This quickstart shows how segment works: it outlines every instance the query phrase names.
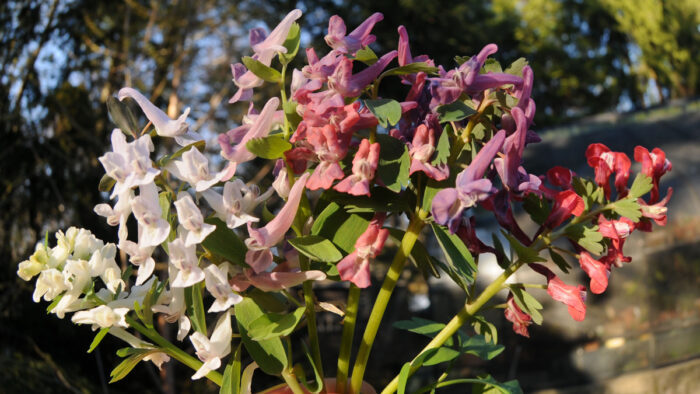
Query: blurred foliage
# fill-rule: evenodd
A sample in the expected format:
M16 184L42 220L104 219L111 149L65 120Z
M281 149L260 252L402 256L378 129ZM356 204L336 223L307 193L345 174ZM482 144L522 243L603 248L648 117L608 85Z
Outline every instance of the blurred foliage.
M615 108L622 103L634 109L655 103L648 90L655 85L657 101L693 96L699 89L700 5L696 0L495 0L489 1L371 0L343 1L331 0L264 0L235 2L220 0L179 0L165 3L145 0L101 1L79 0L0 1L0 137L0 262L0 339L4 350L0 358L0 384L12 391L47 392L40 387L54 387L57 392L96 392L103 382L92 354L76 362L76 349L87 349L92 335L88 329L76 331L72 323L41 315L41 307L30 302L31 287L15 278L17 263L27 257L37 239L73 224L90 229L105 240L113 240L116 233L92 212L93 206L107 198L96 190L103 171L98 159L107 149L111 125L104 101L122 86L134 86L173 116L190 105L192 127L212 134L228 130L247 108L246 104L223 105L235 89L230 79L229 64L248 54L247 29L261 25L274 26L284 14L296 6L303 10L303 46L316 45L321 55L329 15L340 14L350 30L374 12L383 12L386 19L374 28L377 50L395 49L398 41L397 27L402 24L408 28L413 55L429 54L447 69L455 66L452 55L473 55L490 41L499 44L498 58L505 65L525 55L535 71L536 82L533 94L539 109L536 121L540 127ZM171 373L158 389L168 393L176 386L189 391L206 391L209 387L193 385L184 371L176 383ZM146 379L127 380L123 390L156 386L157 372L143 368ZM104 355L104 374L116 363L113 355ZM48 333L63 340L32 341Z

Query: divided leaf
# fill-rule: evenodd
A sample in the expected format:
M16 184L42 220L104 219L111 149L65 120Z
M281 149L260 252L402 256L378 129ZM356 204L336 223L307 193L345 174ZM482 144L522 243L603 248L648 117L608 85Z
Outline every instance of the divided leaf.
M449 104L437 106L436 110L439 115L439 121L442 123L446 122L459 121L464 119L476 113L476 111L468 106L462 101L459 100Z
M636 199L644 195L650 191L653 187L652 179L649 177L641 173L639 173L635 178L631 187L628 194L628 198Z
M635 223L639 221L642 215L641 210L639 203L637 203L636 198L624 198L626 199L619 200L613 203L613 210L618 214L631 220Z
M540 256L539 256L538 252L530 248L523 245L515 238L511 235L505 232L503 232L511 247L511 249L515 251L520 261L525 263L544 262L547 260Z
M597 230L599 226L587 227L582 224L577 224L579 225L569 226L566 230L566 235L572 240L593 254L599 255L603 252L604 248L601 242L603 240L603 236Z
M535 298L522 288L517 286L510 286L511 293L513 294L516 303L520 309L531 316L534 323L541 325L543 318L539 311L543 307Z
M400 103L395 100L389 99L376 99L374 100L364 100L364 104L375 116L382 127L386 128L392 125L396 125L401 118L402 113Z
M468 294L470 290L469 287L474 280L474 273L478 270L472 255L459 237L455 234L451 234L443 227L433 222L431 226L446 259L447 264L441 264L443 268L454 281Z

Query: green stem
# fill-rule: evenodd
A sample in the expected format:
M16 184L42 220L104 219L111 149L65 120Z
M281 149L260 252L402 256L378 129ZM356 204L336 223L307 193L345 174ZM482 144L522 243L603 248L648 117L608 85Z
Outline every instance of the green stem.
M204 364L197 359L191 356L161 336L158 332L153 329L150 329L140 324L133 318L127 315L126 318L128 325L152 341L170 356L196 371ZM223 378L221 374L215 371L211 371L205 376L220 387L223 383Z
M337 376L336 391L340 394L344 394L346 389L352 346L357 317L361 289L355 285L351 283L349 289L346 312L343 324L343 329L340 349L337 367Z
M286 71L287 65L283 63L281 71L281 79L279 83L281 100L282 100L282 107L284 115L284 136L285 140L289 140L290 131L290 127L289 122L287 118L285 109L287 104L286 87L285 83L286 79Z
M303 283L303 290L306 309L305 313L307 318L307 326L312 356L317 368L318 372L322 380L324 376L320 345L317 328L315 309L315 304L313 288L313 282L308 280ZM311 268L307 257L300 254L299 257L300 267L303 271L307 271Z
M294 394L304 394L304 390L299 383L294 373L290 370L285 369L282 373L282 376L285 381Z
M407 256L409 255L417 239L419 234L425 223L424 220L427 217L428 213L420 209L418 214L413 216L401 241L399 249L387 273L379 293L374 304L366 327L362 339L352 373L350 393L360 393L365 371L369 357L378 329L392 293L398 279L405 265Z

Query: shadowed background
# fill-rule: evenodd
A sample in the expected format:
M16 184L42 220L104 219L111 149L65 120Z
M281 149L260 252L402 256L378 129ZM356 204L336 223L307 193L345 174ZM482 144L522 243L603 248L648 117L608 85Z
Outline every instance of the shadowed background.
M45 313L45 305L31 303L32 286L16 278L17 264L31 253L37 239L71 225L88 228L109 242L117 235L91 209L107 197L96 190L103 171L97 159L108 149L108 136L114 126L107 115L105 100L123 86L134 86L172 116L191 106L190 124L210 137L234 127L248 106L225 104L235 90L228 65L249 54L247 30L257 26L273 27L291 8L302 8L303 47L313 46L323 55L328 17L336 13L344 18L350 30L374 12L384 12L385 19L373 29L378 41L372 46L378 53L397 48L399 24L407 26L413 55L428 54L447 69L454 67L453 55L473 55L491 41L500 45L495 58L505 65L524 55L535 72L536 130L544 136L544 143L530 150L526 165L535 174L559 163L586 174L583 152L589 142L600 141L631 155L634 145L662 146L675 167L665 179L677 189L670 206L669 226L633 247L639 256L632 265L614 273L610 295L589 298L590 315L581 326L555 315L533 331L532 341L514 337L507 324L501 324L504 343L511 345L489 370L498 377L519 378L526 389L586 384L635 370L655 367L700 355L697 342L699 313L697 232L699 196L691 180L698 175L698 102L693 100L700 87L700 4L692 0L557 0L429 1L425 0L295 1L139 1L48 0L44 1L7 1L0 4L0 280L0 386L8 392L216 392L210 384L189 381L190 370L159 372L150 365L139 366L127 380L107 386L109 371L119 362L113 351L122 345L108 340L94 354L85 354L94 333ZM392 318L404 318L411 297L428 292L433 305L424 317L445 320L453 310L441 310L440 296L457 306L461 303L436 283L428 290L410 274L395 299L395 317L387 316L386 333ZM370 378L381 384L392 364L379 361ZM642 349L628 355L620 351L603 352L614 338L623 338L622 349ZM394 348L390 341L375 348L376 355ZM471 372L480 370L465 359L464 366ZM684 338L673 352L668 348L679 338ZM396 354L396 366L406 361ZM265 99L263 89L255 100ZM562 313L553 304L551 313Z

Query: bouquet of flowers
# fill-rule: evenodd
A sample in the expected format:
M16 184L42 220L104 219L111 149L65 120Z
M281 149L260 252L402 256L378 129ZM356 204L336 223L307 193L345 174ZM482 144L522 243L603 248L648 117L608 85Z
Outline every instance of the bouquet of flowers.
M568 272L577 263L589 277L588 289L595 294L605 292L611 271L629 262L622 245L634 230L651 231L653 221L664 226L671 189L661 199L658 180L672 167L661 150L635 147L634 156L642 170L631 179L631 159L600 144L589 145L585 156L596 177L589 181L566 168L554 167L539 177L521 166L525 146L540 141L534 130L533 71L522 58L504 69L492 57L498 46L489 44L473 57L455 57L456 65L447 71L426 55L412 56L406 27L400 26L398 49L379 56L368 47L377 39L370 32L384 17L377 12L349 33L341 17L331 16L325 40L330 48L321 58L314 48L306 49L307 64L300 69L288 69L300 48L299 10L291 11L269 34L260 27L249 32L253 55L230 67L238 90L229 103L249 102L249 110L239 126L217 136L221 154L207 157L203 137L188 128L189 108L174 120L133 88L125 87L107 103L115 124L111 150L99 158L106 172L99 187L114 201L97 205L94 211L118 229L118 245L101 241L88 230L73 228L55 233L55 247L47 236L29 259L19 264L18 275L28 281L37 276L33 299L51 302L47 309L61 319L68 313L75 324L89 324L97 332L90 351L109 333L129 344L117 353L126 359L112 371L112 382L124 378L139 361L150 361L159 366L173 358L193 369L192 379L207 378L221 387L221 393L249 393L255 368L282 379L285 392L374 392L362 381L376 335L399 276L410 259L427 275L447 275L466 293L466 303L448 323L407 320L395 327L428 334L433 339L411 360L407 361L381 393L403 392L411 375L423 365L446 365L466 352L490 360L504 349L496 343L495 326L480 314L486 308L501 308L517 334L528 336L528 325L542 323L541 305L530 291L540 289L566 306L573 320L584 320L586 285L565 283L554 270ZM324 374L317 324L317 312L343 315L342 338L334 380ZM359 346L353 346L360 292L372 284L370 267L384 249L394 256L382 280ZM520 392L517 381L501 383L489 376L448 378L446 373L421 391L429 391L452 384L470 384L503 392ZM316 297L313 290L330 281L347 283L347 302L340 308ZM482 290L475 287L480 255L493 254L503 272ZM478 220L492 214L501 231L487 241L477 238ZM381 82L396 77L406 86L405 97L380 97ZM522 268L542 274L542 284L506 283L507 278ZM153 321L156 313L177 326L177 342L167 341ZM256 89L267 83L279 89L279 97L270 97L260 109L252 102ZM171 139L181 148L153 159L154 139ZM515 218L516 209L525 210L538 229L527 234ZM259 167L258 181L273 171L266 190L241 175ZM149 122L143 127L125 101L134 100ZM117 265L117 249L128 255L129 264ZM435 250L426 248L426 237L435 237Z

